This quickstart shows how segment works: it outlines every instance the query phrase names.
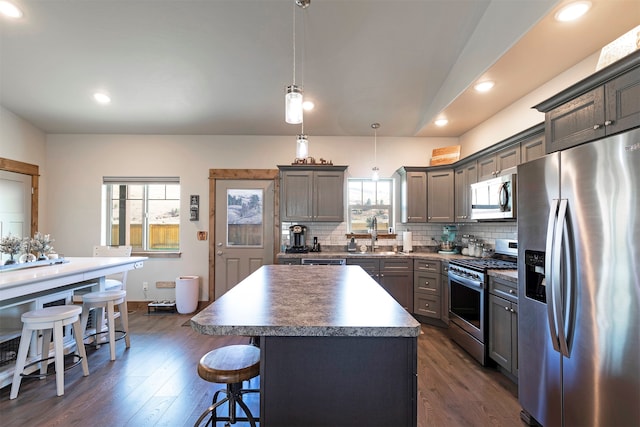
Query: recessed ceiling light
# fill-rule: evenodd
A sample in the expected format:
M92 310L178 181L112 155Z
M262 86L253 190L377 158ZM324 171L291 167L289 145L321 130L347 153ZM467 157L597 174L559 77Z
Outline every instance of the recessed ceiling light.
M315 106L313 102L311 101L304 101L302 105L302 107L305 111L309 111L314 109Z
M108 94L107 94L103 92L95 92L93 96L96 102L103 105L109 104L111 101L111 99Z
M485 81L477 83L474 87L474 89L479 92L486 92L493 88L495 84L493 81Z
M568 4L560 9L555 15L555 20L562 22L567 22L576 20L582 16L590 9L591 5L591 1L578 1Z
M10 18L20 18L24 15L21 10L11 2L4 0L0 0L0 14L1 14Z
M435 120L435 125L440 127L444 126L448 124L448 120L446 118L443 118Z

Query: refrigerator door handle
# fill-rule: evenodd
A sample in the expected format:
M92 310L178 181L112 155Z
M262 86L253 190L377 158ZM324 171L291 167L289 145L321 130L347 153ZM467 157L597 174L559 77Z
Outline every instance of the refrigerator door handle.
M558 339L557 326L557 322L555 314L555 299L554 284L556 281L554 275L554 244L555 238L554 234L558 210L558 199L551 199L548 219L546 240L545 271L545 280L544 278L546 292L547 310L549 330L551 337L551 341L555 350L560 352L560 347Z
M553 276L554 308L558 340L560 348L560 353L566 357L569 357L568 343L565 331L565 315L570 314L565 312L565 303L563 296L568 297L570 295L562 290L568 291L569 280L562 280L567 278L565 271L562 270L563 267L570 271L570 266L566 263L562 264L563 246L563 242L565 237L564 232L566 224L566 218L568 202L567 199L561 199L559 205L558 218L555 224L553 258L554 265ZM564 251L568 250L566 243Z

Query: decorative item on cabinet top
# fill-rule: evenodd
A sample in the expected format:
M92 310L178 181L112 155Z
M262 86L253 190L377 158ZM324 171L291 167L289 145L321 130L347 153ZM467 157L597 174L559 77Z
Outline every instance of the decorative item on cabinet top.
M313 165L326 166L333 166L333 164L331 160L326 160L322 158L320 158L317 162L315 158L311 157L306 157L308 158L297 158L290 164L292 165L315 166Z
M454 163L458 161L460 157L460 145L455 145L457 146L452 146L433 149L430 164L430 166L446 165Z

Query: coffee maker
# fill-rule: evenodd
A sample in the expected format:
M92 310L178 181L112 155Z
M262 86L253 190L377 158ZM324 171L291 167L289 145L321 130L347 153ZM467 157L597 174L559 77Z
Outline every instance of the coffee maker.
M287 253L307 253L309 250L306 244L306 238L305 236L307 227L303 225L296 224L289 227L289 240L291 245L286 250Z

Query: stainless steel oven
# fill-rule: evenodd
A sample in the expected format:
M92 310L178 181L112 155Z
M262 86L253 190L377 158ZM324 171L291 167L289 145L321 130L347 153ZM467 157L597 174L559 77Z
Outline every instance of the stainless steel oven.
M449 333L452 339L463 348L483 366L487 364L488 358L488 296L486 292L488 285L488 276L487 271L491 269L517 269L517 242L508 240L496 240L496 258L486 258L478 259L470 258L451 260L449 264L448 278L449 294L449 314L450 324Z

